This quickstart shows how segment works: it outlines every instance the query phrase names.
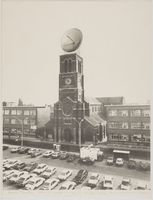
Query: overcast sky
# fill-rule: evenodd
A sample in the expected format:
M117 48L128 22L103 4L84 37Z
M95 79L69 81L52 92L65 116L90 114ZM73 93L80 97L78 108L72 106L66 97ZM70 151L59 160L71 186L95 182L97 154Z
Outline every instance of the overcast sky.
M55 2L47 1L3 1L3 81L3 100L10 101L17 101L21 97L24 103L32 103L36 105L54 104L58 99L59 55L64 54L60 45L61 37L66 30L74 27L79 28L83 34L83 41L80 50L80 54L83 58L84 65L85 87L85 96L97 97L120 96L124 96L127 103L129 102L140 103L144 103L151 98L151 43L152 39L151 24L152 26L151 0L135 0L113 1L109 0L108 2L104 1L64 2L59 1Z

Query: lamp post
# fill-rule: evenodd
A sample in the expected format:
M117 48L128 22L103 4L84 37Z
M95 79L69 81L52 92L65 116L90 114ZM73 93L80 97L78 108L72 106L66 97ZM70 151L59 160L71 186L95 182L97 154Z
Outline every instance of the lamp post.
M77 121L74 117L73 119L78 123L79 129L79 146L81 149L81 123L85 120L83 119L79 120L81 121Z

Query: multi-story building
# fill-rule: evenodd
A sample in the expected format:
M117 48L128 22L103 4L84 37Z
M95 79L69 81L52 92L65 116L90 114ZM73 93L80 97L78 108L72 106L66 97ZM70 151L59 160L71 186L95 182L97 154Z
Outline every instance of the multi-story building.
M117 142L128 143L135 143L139 144L142 143L148 145L150 144L150 105L129 105L123 104L121 105L105 105L106 111L107 124L107 128L108 142L113 142L113 143Z
M50 106L3 106L3 133L8 135L10 136L16 134L21 134L23 129L24 131L24 136L31 136L35 135L35 132L37 128L44 126L47 121L49 121L50 117Z

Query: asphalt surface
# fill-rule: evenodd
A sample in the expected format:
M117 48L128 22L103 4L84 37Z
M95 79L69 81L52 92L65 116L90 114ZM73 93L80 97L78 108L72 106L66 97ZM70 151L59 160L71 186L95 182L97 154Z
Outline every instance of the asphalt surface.
M144 182L150 185L150 172L133 170L128 169L126 166L121 167L111 166L106 165L106 161L104 160L101 162L95 162L93 165L89 166L81 164L79 164L77 160L73 161L72 163L68 163L66 160L62 160L49 158L45 158L41 155L35 158L31 158L30 155L25 154L13 153L11 153L9 149L3 151L3 159L12 158L23 161L26 163L28 163L32 161L39 163L44 163L50 166L54 166L57 168L57 172L51 177L57 177L63 168L65 168L73 170L73 171L72 175L67 179L71 181L80 169L84 169L88 170L89 173L87 179L80 185L76 187L76 190L79 189L86 184L92 172L96 172L100 174L100 179L101 181L104 176L109 175L113 176L114 183L114 189L118 189L123 177L126 177L131 179L132 184L132 188L133 190L136 186L138 182ZM6 190L14 190L19 189L14 185L10 185L6 182L4 182L3 185L3 189ZM99 182L98 186L93 189L97 190L101 189L101 183ZM61 187L62 183L61 183L54 189L58 190ZM43 149L42 152L43 152L47 151Z

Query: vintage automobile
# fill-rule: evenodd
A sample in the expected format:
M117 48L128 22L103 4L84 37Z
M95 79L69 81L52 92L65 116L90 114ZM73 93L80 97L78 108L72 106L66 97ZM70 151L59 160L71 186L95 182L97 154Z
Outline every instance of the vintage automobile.
M58 151L56 151L52 153L51 157L54 159L56 159L60 157L60 152Z
M54 167L49 167L40 175L41 177L46 179L50 177L54 174L56 173L56 168Z
M42 156L46 158L49 158L54 152L54 150L49 150L45 152L44 152Z
M108 157L106 161L107 165L113 165L114 161L113 157Z
M11 159L13 160L9 160L4 166L5 169L8 170L12 168L19 162L21 161L15 160Z
M17 172L17 170L8 170L10 171L5 171L3 174L3 182L10 178L14 173L15 172Z
M49 179L45 181L43 185L38 189L40 190L51 190L55 188L59 183L60 182L59 179L53 178L51 179Z
M124 161L123 158L117 158L116 161L116 165L119 166L123 166L124 165Z
M71 177L72 171L73 170L66 169L62 170L62 172L58 175L58 179L61 181L65 181L70 175Z
M19 147L12 147L10 150L11 153L15 153L19 152L19 151L21 148L21 146L17 146Z
M87 183L87 186L94 187L96 187L97 186L100 179L100 177L98 173L92 173Z
M35 169L38 165L38 163L32 162L31 162L27 164L23 170L26 171L30 172L31 171Z
M127 178L123 178L121 183L120 188L122 190L130 190L131 188L131 179Z
M24 154L28 152L29 150L29 148L27 147L21 147L18 152L20 154Z
M48 166L45 164L38 164L38 165L33 171L33 173L40 174L46 170Z
M64 160L68 158L68 153L64 151L63 150L60 154L60 155L59 159L62 160Z
M102 185L102 189L109 190L113 190L114 189L113 184L113 177L109 176L105 176L104 178L103 176Z
M63 184L60 188L60 190L74 190L76 186L76 183L71 181L67 181L64 183Z
M80 169L75 177L74 176L73 183L74 181L77 185L82 183L87 177L88 175L88 171L86 170L81 169L81 171Z
M32 178L31 178L25 186L25 189L28 190L33 190L37 188L43 184L45 180L44 178L36 177Z
M18 170L23 169L26 165L26 163L21 161L19 161L19 162L15 164L12 168Z
M35 176L32 174L25 174L21 176L20 177L17 181L18 182L16 182L18 187L23 187L27 184L30 179L35 177L36 175Z
M18 171L14 173L11 178L8 179L9 183L16 183L19 179L21 176L28 174L28 172L23 172L25 171L20 172L22 171Z

